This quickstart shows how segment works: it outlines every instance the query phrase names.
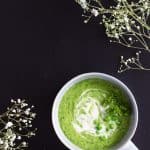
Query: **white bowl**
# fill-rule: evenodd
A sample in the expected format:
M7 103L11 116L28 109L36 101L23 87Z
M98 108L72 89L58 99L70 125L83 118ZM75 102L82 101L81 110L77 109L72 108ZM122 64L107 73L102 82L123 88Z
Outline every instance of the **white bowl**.
M138 110L136 102L134 97L132 93L126 85L122 82L116 78L112 76L102 73L97 73L93 72L91 73L87 73L79 75L75 77L66 83L61 89L58 93L54 101L54 103L52 109L52 123L55 131L57 135L60 140L65 146L71 150L81 150L81 148L80 148L74 144L66 137L61 128L59 122L58 115L59 105L61 101L63 96L67 90L75 84L83 80L91 78L98 78L103 79L110 82L111 83L116 85L122 89L123 91L127 96L130 102L132 109L131 123L128 131L124 138L114 147L113 146L112 150L136 150L138 149L131 141L132 138L135 133L137 127L138 121Z

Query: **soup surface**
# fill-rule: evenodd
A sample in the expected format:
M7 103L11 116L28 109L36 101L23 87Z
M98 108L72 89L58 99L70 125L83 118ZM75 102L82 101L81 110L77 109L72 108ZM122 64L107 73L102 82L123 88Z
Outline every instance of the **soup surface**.
M60 126L66 137L73 143L79 147L84 150L106 150L110 149L120 141L125 135L128 131L131 117L131 108L129 102L124 94L121 89L107 81L96 78L91 79L87 79L79 82L74 85L65 93L59 106L59 113L58 115Z

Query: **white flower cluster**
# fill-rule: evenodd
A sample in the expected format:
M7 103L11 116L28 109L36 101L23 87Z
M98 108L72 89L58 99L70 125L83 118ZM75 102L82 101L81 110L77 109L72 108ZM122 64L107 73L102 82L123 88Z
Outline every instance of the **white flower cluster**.
M112 38L111 42L115 42L123 45L129 47L147 50L148 51L150 52L150 0L137 0L136 2L133 0L130 1L126 0L114 0L114 5L109 7L109 8L104 5L102 0L76 0L77 3L81 5L81 6L84 10L86 19L85 22L86 23L90 20L92 16L96 17L98 16L102 16L101 24L102 23L103 23L106 29L106 33L108 37Z
M0 115L0 150L22 150L28 147L28 143L26 142L27 138L29 138L35 135L35 133L36 129L35 129L31 131L32 125L32 121L35 119L36 115L32 110L35 107L33 106L29 107L25 100L17 99L16 101L12 99L11 101L12 105L12 106L6 109L8 110L4 113Z
M138 52L137 52L135 57L132 57L125 60L123 56L121 56L121 61L120 62L121 64L119 69L118 72L119 73L125 72L125 71L133 69L131 70L150 70L150 69L143 67L142 62L141 64L140 57L141 51L140 51Z

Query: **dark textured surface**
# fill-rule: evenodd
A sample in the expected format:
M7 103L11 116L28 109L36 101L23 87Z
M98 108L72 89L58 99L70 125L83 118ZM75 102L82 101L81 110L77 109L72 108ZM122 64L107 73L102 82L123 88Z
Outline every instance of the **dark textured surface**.
M57 138L52 127L50 113L53 101L57 92L63 85L67 81L76 75L87 72L101 72L110 74L122 80L134 93L139 107L139 126L133 140L141 150L149 150L150 128L150 119L149 115L150 111L149 107L150 103L149 97L150 95L150 72L140 72L136 71L119 74L116 73L120 55L124 55L129 56L134 54L135 50L125 48L119 45L110 44L104 33L104 28L93 21L86 25L83 22L83 18L81 17L82 11L78 5L72 0L54 1L47 0L39 1L9 0L7 1L1 2L1 21L0 35L1 39L0 44L0 104L1 111L3 111L9 102L10 98L28 98L30 103L35 104L38 117L35 124L39 129L37 136L31 140L30 149L33 150L48 150L53 149L66 150L66 149ZM145 64L148 64L150 55L146 55L144 59Z

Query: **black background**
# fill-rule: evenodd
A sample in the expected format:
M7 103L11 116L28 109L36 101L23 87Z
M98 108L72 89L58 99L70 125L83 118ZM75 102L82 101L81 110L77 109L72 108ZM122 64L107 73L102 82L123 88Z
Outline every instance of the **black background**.
M119 55L133 56L136 50L126 48L119 45L111 44L106 36L104 27L99 25L97 21L92 21L87 24L83 24L82 11L78 5L72 0L65 0L61 1L51 0L34 1L16 0L7 0L0 3L1 7L0 12L1 17L0 26L0 89L0 106L1 112L4 111L11 98L24 98L28 99L30 103L35 105L38 115L35 123L35 127L38 127L38 135L30 140L30 150L48 150L53 149L66 150L66 149L57 138L53 130L51 122L51 108L56 94L66 81L79 74L87 72L101 72L110 74L122 80L133 92L137 101L139 109L139 125L133 140L139 148L141 150L149 150L150 128L150 119L149 115L150 111L150 101L149 97L150 93L150 72L140 71L129 71L118 75L117 70L119 63ZM150 55L144 52L143 56L145 65L150 65Z

